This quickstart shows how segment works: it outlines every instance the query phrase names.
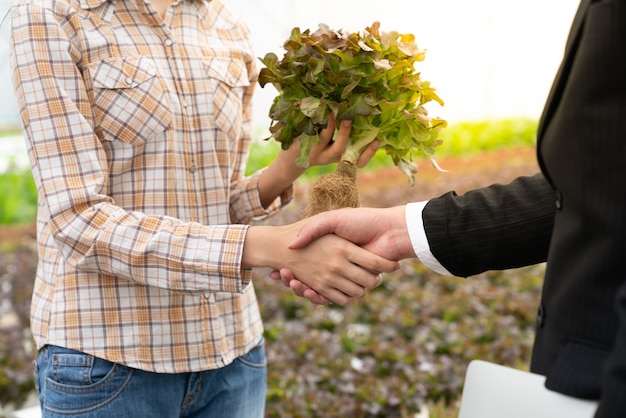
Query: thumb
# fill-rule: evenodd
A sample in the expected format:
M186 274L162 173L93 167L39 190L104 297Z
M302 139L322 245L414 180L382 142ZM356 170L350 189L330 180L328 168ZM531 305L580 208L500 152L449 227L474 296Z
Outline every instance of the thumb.
M289 249L299 249L304 247L313 241L325 235L334 233L335 227L335 222L322 214L319 214L309 219L311 220L305 223L299 231L296 236L288 246Z

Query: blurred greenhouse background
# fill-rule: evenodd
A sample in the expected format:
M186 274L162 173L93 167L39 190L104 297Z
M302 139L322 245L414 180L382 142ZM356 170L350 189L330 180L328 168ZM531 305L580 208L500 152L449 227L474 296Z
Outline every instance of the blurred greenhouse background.
M415 34L418 46L428 51L421 70L422 78L431 82L445 102L445 107L430 109L431 113L452 122L464 120L478 120L521 116L538 118L552 80L561 57L569 25L575 11L577 0L529 0L522 2L510 0L487 0L468 2L461 0L388 0L384 2L369 0L319 0L315 2L302 2L291 0L274 0L269 8L267 2L251 0L223 0L225 5L248 22L259 58L269 51L282 54L282 45L293 27L316 29L319 23L325 23L336 29L361 30L376 20L381 22L381 29ZM0 29L0 90L4 93L0 104L0 131L18 127L17 107L11 84L8 47L10 19L5 17L13 0L0 0L0 15L3 19ZM263 131L269 124L267 113L275 92L270 85L264 89L258 88L255 100L255 128ZM7 158L22 153L23 148L18 137L0 138L0 172L7 167Z

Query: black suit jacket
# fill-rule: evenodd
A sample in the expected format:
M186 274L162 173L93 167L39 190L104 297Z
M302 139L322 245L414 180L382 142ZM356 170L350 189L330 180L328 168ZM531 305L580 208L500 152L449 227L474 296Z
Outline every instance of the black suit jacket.
M626 417L626 0L582 0L568 39L564 57L539 123L537 151L541 172L533 177L520 178L507 185L495 185L458 196L451 192L429 202L423 213L425 228L433 254L453 274L464 277L487 270L509 268L547 261L541 304L538 310L536 338L530 370L547 376L546 387L576 397L601 400L596 417Z

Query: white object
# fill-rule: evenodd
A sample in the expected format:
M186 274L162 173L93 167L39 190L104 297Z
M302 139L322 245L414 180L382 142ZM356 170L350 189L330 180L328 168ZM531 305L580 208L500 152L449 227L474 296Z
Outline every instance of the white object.
M40 406L31 406L33 407L28 407L14 412L11 416L13 418L39 418L42 416Z
M469 364L466 374L462 396L459 418L592 418L598 406L597 402L572 397L548 390L545 386L545 376L527 372L479 360L474 360Z

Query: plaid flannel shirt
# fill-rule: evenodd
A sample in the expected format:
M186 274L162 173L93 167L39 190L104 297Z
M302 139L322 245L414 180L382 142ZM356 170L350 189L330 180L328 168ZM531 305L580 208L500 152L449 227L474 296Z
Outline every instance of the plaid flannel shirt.
M257 189L258 173L245 178L245 167L251 136L251 98L258 74L247 28L217 1L180 0L169 8L163 20L146 0L24 0L12 8L11 55L14 80L32 170L39 192L38 229L40 255L31 311L31 325L37 347L52 344L78 350L139 369L167 373L205 370L224 366L253 347L262 336L262 324L249 270L240 267L247 222L270 214L292 198L294 190L288 189L268 210L261 207Z

